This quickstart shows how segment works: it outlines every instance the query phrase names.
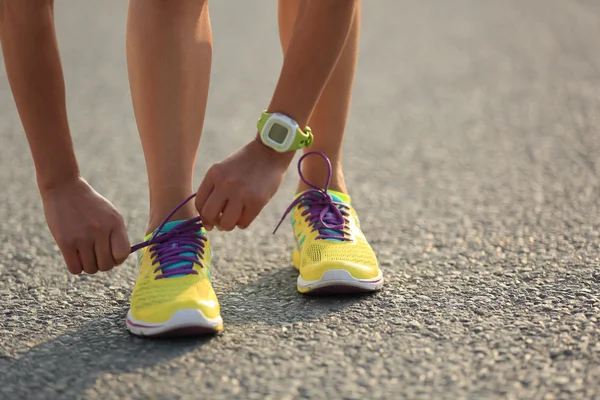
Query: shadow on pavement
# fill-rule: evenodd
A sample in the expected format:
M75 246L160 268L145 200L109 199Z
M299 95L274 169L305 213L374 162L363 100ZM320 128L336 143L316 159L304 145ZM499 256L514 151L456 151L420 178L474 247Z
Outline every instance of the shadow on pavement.
M86 324L76 331L67 333L35 347L15 360L0 360L0 399L60 398L65 399L77 398L87 389L93 386L99 376L106 374L118 375L153 366L176 358L207 344L214 336L195 338L161 339L138 338L125 331L124 324L120 324L117 329L111 317L106 316ZM124 314L126 310L114 310L114 314Z
M196 350L211 341L215 336L192 338L159 339L139 338L129 334L122 323L126 309L114 310L72 332L40 344L13 360L8 359L0 360L0 399L41 398L77 398L94 385L99 376L108 374L117 376L164 363ZM365 295L354 295L318 297L302 295L297 292L295 285L297 274L292 268L285 268L246 284L234 284L219 294L226 330L228 324L243 324L262 323L270 325L280 325L317 320L333 313L340 313L352 305L371 296Z

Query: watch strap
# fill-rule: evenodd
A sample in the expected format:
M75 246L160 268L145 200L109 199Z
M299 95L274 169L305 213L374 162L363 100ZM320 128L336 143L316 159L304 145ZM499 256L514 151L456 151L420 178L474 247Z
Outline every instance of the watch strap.
M311 128L307 126L303 131L299 126L295 133L294 140L290 146L289 150L297 150L301 149L305 147L310 147L314 139ZM262 114L257 123L257 128L260 134L262 132L263 128L267 121L273 114L265 111Z

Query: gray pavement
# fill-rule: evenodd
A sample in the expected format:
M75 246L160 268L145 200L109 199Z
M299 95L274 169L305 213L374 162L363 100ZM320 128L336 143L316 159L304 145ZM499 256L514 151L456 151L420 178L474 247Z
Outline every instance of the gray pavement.
M226 326L224 334L212 339L159 341L130 337L123 324L136 271L133 258L113 272L94 276L69 277L45 224L27 146L5 78L0 79L0 371L0 399L121 399L125 398L356 399L384 398L459 399L568 399L600 397L599 293L600 163L600 3L589 0L434 1L382 0L365 2L361 56L345 152L346 175L366 233L378 253L388 283L380 294L358 297L309 298L296 294L289 229L270 235L293 192L297 173L292 168L282 189L249 230L210 236L215 248L216 285ZM124 45L126 1L56 1L59 37L68 87L69 116L84 176L124 214L132 241L142 239L148 205L143 158L137 136L128 90ZM208 167L249 140L257 113L267 104L281 63L273 1L214 2L211 8L215 41L213 76L207 120L196 172L197 184ZM265 45L272 60L257 60L254 55Z

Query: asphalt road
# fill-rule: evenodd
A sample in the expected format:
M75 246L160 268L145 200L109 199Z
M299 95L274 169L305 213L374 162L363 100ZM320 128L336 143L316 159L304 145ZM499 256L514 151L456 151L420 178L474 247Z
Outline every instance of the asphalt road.
M93 276L69 277L45 224L26 142L4 75L0 81L0 399L107 399L143 398L338 399L402 398L441 399L587 399L600 397L599 291L600 163L600 2L589 0L470 0L436 1L381 0L365 2L361 56L345 150L346 176L366 233L378 253L387 281L384 291L371 296L314 298L298 295L290 259L292 244L289 228L270 234L290 200L297 176L292 168L282 189L248 231L210 235L215 248L215 282L225 321L225 333L212 339L159 341L134 338L125 331L124 320L136 272L133 258L114 272ZM133 241L142 239L148 205L144 164L129 99L124 48L126 1L57 1L57 21L68 90L69 115L83 175L122 211ZM207 120L195 177L198 183L207 168L249 140L258 113L267 104L281 63L273 1L214 2L211 9L215 41L214 67Z

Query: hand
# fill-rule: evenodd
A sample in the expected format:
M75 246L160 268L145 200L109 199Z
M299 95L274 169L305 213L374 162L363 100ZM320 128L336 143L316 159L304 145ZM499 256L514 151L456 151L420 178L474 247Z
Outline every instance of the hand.
M276 192L281 184L294 154L293 152L279 153L269 148L257 139L246 145L221 162L213 165L208 171L198 190L195 203L206 229L211 230L215 226L220 230L230 231L237 227L244 229L249 226Z
M76 178L53 187L41 191L44 210L49 229L62 253L68 269L73 274L80 274L82 270L89 274L93 274L99 271L107 271L124 262L129 255L130 245L123 219L111 203L99 194L82 178Z

